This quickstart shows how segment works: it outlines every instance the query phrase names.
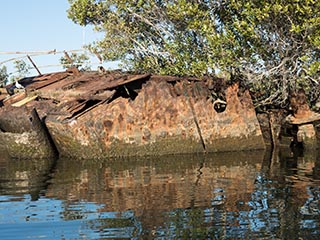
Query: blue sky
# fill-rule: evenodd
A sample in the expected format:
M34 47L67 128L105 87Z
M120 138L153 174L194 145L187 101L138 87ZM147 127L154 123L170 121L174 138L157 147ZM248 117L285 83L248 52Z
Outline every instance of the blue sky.
M93 41L101 39L102 35L93 31L91 27L82 27L73 23L67 16L66 12L69 7L68 0L5 0L1 1L0 16L0 25L2 34L0 40L0 63L8 59L24 56L26 55L15 55L1 54L5 52L28 51L47 51L55 49L58 51L78 49L82 49L84 43L88 44ZM38 67L39 66L42 73L62 70L62 67L52 67L40 68L42 66L59 64L59 59L62 55L56 55L48 56L37 56L31 57ZM4 63L7 66L9 74L13 71L12 62ZM97 57L91 57L93 62L98 63ZM29 64L28 60L24 60Z

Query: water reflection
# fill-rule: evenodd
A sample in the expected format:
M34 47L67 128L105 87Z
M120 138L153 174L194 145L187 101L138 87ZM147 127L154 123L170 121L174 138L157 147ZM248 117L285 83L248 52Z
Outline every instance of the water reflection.
M276 239L310 239L320 237L319 203L320 191L319 187L320 171L320 161L317 152L303 153L283 150L211 154L122 159L109 159L104 161L69 159L49 160L26 160L0 159L0 235L10 239L38 238L93 239L117 238L176 239ZM17 228L24 230L23 234L13 230Z
M55 163L55 159L11 159L7 156L0 154L0 195L21 195L26 193L31 195L32 200L37 200L42 190L45 190L48 184L49 174L51 170Z

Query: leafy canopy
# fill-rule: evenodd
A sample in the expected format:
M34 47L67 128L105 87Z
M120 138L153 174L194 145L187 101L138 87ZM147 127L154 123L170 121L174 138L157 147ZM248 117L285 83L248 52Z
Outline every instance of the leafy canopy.
M64 69L66 69L70 67L76 67L81 69L79 70L87 71L91 70L90 69L89 57L85 54L84 53L80 54L75 53L71 53L71 55L66 55L60 58L60 62L62 65Z
M9 75L8 75L6 66L2 66L0 69L0 86L3 87L1 86L6 85L6 83L8 79Z
M16 71L15 70L15 75L13 75L10 77L10 81L11 83L15 82L15 81L23 78L30 74L30 72L31 66L28 64L23 60L15 60L14 63L14 67Z
M3 86L25 77L31 72L29 71L31 68L25 61L21 60L15 60L14 63L14 67L15 71L13 76L11 72L10 74L7 72L7 67L3 65L0 69L0 86ZM11 75L10 79L9 76L10 75Z
M82 25L94 25L97 30L106 33L103 39L90 45L89 49L93 52L98 53L106 60L121 60L131 70L161 74L201 76L216 72L231 72L243 81L254 92L257 103L261 105L278 104L282 106L286 104L289 93L300 87L304 88L312 101L317 99L320 94L319 90L320 54L320 1L316 0L211 0L134 0L130 1L120 0L69 0L70 4L68 15L75 23Z

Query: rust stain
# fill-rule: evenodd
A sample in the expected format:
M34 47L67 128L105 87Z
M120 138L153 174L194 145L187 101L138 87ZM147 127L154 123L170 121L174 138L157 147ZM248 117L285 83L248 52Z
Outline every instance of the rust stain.
M286 121L291 124L297 124L297 125L309 123L320 120L320 114L312 111L309 107L306 96L304 90L301 89L297 92L292 94L290 98L290 104L293 114L288 116L287 115Z
M79 72L67 71L28 79L25 83L26 93L30 95L34 92L39 96L37 100L26 103L25 109L37 106L40 117L45 119L45 123L56 144L61 155L88 158L101 158L111 156L154 155L210 151L219 151L264 148L260 127L256 117L250 96L248 92L240 93L236 84L228 87L225 91L227 106L225 110L219 113L213 108L212 93L222 83L215 83L211 81L192 78L181 78L166 76L155 76L147 74L132 75L118 72L101 74L97 72ZM5 103L4 107L0 109L0 116L5 115L10 105Z

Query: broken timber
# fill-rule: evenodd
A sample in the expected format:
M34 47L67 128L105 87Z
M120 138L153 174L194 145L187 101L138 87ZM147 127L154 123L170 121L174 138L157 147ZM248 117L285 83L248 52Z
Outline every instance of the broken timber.
M84 158L98 158L140 155L156 155L201 152L233 151L265 148L259 124L256 117L254 108L248 90L240 93L237 84L229 86L224 92L226 107L224 111L217 112L213 106L212 89L208 87L206 81L193 78L184 78L160 76L154 76L149 74L135 75L118 72L111 72L102 74L97 72L80 72L70 71L48 74L37 77L23 79L19 81L25 88L26 96L22 99L3 102L3 106L0 110L0 128L7 132L11 130L4 127L9 124L10 119L2 117L15 106L15 111L19 110L28 112L36 108L42 122L49 132L61 156ZM19 120L13 115L9 115L17 120L17 127Z

